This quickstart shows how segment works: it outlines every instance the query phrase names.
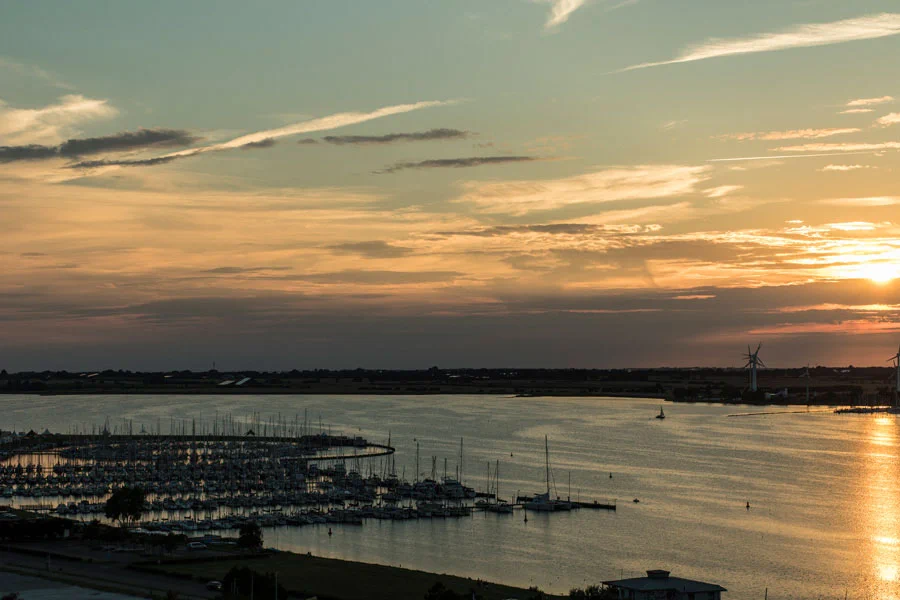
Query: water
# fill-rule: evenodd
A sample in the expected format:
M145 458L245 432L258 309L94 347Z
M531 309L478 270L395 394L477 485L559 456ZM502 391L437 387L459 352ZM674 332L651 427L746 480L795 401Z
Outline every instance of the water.
M456 474L460 437L464 438L463 476L468 485L484 488L488 462L500 461L502 496L540 492L544 487L544 436L548 434L556 494L575 497L585 500L617 500L618 511L584 510L567 513L515 515L476 514L473 518L411 521L367 521L363 527L334 527L330 538L325 527L266 529L266 545L320 555L448 573L563 593L572 587L641 574L648 568L665 568L680 576L716 582L729 589L729 600L769 598L865 598L885 600L900 598L900 472L897 419L886 415L834 415L828 412L729 417L755 409L720 405L666 405L667 420L657 420L659 401L626 399L518 398L487 396L226 396L3 396L2 428L68 431L76 425L133 419L135 430L174 418L212 418L216 411L246 418L253 412L290 417L307 409L311 421L322 420L336 431L384 442L390 431L398 472L414 477L416 439L420 446L420 471L430 475L433 455L439 476L447 457L449 474Z

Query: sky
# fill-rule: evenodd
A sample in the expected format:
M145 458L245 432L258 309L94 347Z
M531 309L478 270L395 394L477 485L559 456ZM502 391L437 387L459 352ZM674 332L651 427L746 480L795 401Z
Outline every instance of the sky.
M106 2L57 3L8 0L0 9L0 367L10 370L87 369L260 369L325 368L742 366L746 346L760 343L767 366L885 365L900 341L900 9L895 0L470 0Z

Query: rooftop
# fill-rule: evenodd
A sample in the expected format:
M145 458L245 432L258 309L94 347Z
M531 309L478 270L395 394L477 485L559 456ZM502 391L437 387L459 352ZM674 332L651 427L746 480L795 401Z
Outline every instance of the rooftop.
M663 570L648 570L646 577L633 578L608 581L604 581L604 585L636 591L677 591L691 593L704 592L727 591L724 587L714 584L670 576L670 572Z

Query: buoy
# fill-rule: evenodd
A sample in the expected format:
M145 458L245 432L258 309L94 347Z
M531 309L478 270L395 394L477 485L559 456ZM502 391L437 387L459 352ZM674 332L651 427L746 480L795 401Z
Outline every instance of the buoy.
M329 536L332 536L332 530L333 529L329 528L328 533Z
M750 509L750 505L749 500L746 504L746 509L748 510Z
M613 478L613 474L611 473L609 473L609 478Z

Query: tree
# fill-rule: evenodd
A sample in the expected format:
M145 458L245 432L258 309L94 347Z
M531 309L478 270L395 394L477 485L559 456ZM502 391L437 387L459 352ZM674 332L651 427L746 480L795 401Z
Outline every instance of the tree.
M238 547L251 550L258 550L262 548L263 542L263 537L259 525L254 522L242 524L241 526L238 541Z
M614 589L608 588L601 588L595 585L584 588L585 589L575 588L571 589L568 597L572 600L616 600L618 596Z
M225 598L249 598L252 594L254 599L261 600L269 600L275 598L288 598L287 590L282 584L277 584L277 595L276 590L277 575L270 573L261 574L245 567L234 566L225 576L222 581Z
M548 600L547 594L541 590L536 586L532 586L527 589L532 594L528 598L528 600Z
M482 600L482 596L478 594L473 590L467 593L463 593L459 594L446 587L442 582L438 581L425 593L424 600Z
M146 496L146 492L141 487L128 487L126 486L115 491L106 502L105 507L105 515L114 521L122 522L127 519L133 523L139 520L143 511L143 507Z
M448 588L441 582L436 582L427 592L424 597L424 600L459 600L460 596Z

